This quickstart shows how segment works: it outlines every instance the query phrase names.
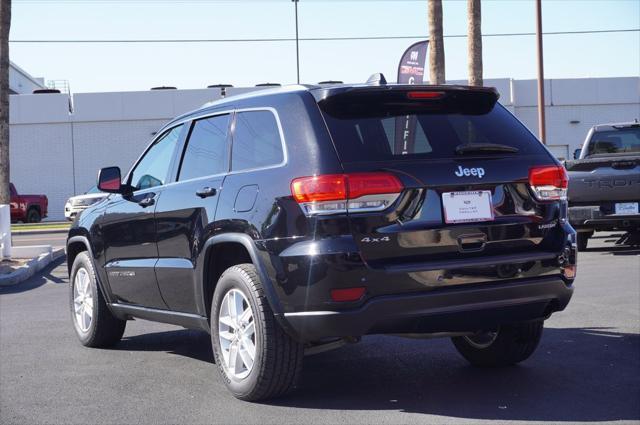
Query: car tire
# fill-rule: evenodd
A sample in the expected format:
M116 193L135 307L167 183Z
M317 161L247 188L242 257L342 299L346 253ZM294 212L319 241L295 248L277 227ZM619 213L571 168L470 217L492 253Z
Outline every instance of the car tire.
M27 213L26 219L26 223L39 223L41 220L41 215L37 208L30 208Z
M577 235L577 247L578 251L586 251L589 238L594 234L587 232L578 232Z
M88 254L85 250L77 255L72 266L70 284L70 307L74 329L82 345L89 347L109 347L121 340L127 321L116 318L109 309L97 281L94 266Z
M236 398L247 401L256 401L275 398L290 392L295 386L301 371L303 356L303 346L288 335L276 320L265 296L263 287L253 264L240 264L228 268L218 280L213 296L211 310L211 333L213 350L216 364L227 387ZM253 347L253 359L250 357Z
M537 348L543 332L543 321L534 321L501 326L496 332L485 332L470 336L452 337L453 344L461 355L474 366L483 367L497 367L513 365L529 358Z

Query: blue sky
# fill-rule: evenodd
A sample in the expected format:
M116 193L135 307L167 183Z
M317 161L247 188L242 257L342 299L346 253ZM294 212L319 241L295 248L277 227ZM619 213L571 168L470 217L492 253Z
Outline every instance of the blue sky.
M264 82L296 83L295 42L252 42L244 43L117 44L93 44L11 43L11 59L34 76L69 80L73 92L144 90L156 85L172 85L182 88L201 88L209 84L226 83L243 86ZM295 36L293 4L290 0L231 1L219 0L13 0L12 40L95 39L190 39L285 38ZM300 37L418 36L427 34L426 0L412 1L392 0L360 1L299 0ZM640 76L640 32L544 36L546 78ZM329 79L360 82L375 72L383 72L391 80L395 80L397 63L404 49L416 40L326 41L304 41L300 43L301 81L312 83ZM544 32L640 28L640 0L543 0ZM484 78L536 78L535 36L484 37ZM531 0L482 0L483 34L535 32L535 3ZM467 79L466 38L446 38L445 43L446 79ZM444 2L444 34L466 34L466 0Z

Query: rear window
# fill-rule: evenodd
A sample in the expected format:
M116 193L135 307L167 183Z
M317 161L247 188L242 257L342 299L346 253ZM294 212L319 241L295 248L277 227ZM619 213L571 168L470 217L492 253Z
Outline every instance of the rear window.
M588 155L614 154L635 153L640 153L640 127L631 127L617 130L607 131L600 131L593 134L589 144L589 150Z
M354 113L354 108L339 108L332 104L330 108L324 108L320 105L326 122L342 161L347 162L427 159L456 157L456 146L476 143L505 145L519 149L517 154L538 154L546 152L540 143L518 120L499 104L492 106L485 105L477 110L470 108L457 110L454 106L448 105L444 111L436 107L414 107L398 106L397 101L386 104L381 99L382 104L372 107L363 108L361 113ZM491 152L472 155L513 155L513 153L499 153Z

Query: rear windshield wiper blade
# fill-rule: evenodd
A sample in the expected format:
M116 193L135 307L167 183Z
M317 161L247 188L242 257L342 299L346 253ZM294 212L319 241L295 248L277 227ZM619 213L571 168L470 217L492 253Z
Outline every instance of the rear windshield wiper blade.
M457 146L455 150L457 154L462 155L469 153L496 152L500 152L515 153L519 151L519 149L515 147L501 144L485 143L466 143Z

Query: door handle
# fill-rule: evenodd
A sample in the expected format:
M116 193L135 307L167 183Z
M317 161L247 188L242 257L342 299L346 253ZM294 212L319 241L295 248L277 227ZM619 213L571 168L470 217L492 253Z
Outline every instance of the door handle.
M205 187L201 189L197 191L196 190L196 195L201 198L205 198L213 196L215 196L217 192L215 188L207 187Z
M138 205L142 206L144 208L151 206L155 204L155 196L148 196L138 201Z

